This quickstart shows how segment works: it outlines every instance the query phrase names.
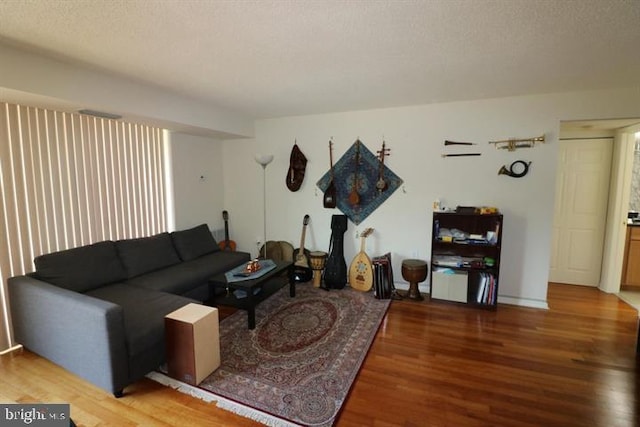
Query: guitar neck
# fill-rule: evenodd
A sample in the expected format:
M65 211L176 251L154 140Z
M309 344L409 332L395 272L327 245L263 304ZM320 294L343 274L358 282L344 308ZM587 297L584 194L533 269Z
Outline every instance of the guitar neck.
M309 215L305 215L303 222L303 226L301 236L300 247L296 251L295 260L294 265L307 268L309 267L309 261L305 252L304 245L306 233L306 228L309 221Z
M225 220L225 240L228 241L229 239L229 235L228 222L229 221Z
M361 243L360 252L364 253L365 251L365 241L368 236L373 232L373 228L368 228L364 230L361 235Z
M303 228L301 236L300 247L300 252L304 252L304 247L306 231L306 224Z

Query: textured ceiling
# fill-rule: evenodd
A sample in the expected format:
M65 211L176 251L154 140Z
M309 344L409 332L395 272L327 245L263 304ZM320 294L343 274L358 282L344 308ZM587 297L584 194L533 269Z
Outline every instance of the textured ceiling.
M206 101L245 115L259 118L377 108L527 94L630 86L640 84L640 0L426 0L422 1L268 0L223 1L165 0L1 0L0 5L0 41L92 67Z

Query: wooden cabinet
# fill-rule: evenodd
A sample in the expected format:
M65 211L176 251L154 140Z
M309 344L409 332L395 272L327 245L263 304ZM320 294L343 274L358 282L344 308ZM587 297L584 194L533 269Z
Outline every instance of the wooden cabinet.
M622 281L624 286L629 286L640 287L640 226L628 226L627 230L625 252L625 256L623 266Z
M503 216L499 214L468 214L448 212L434 212L432 234L430 279L431 299L463 303L479 307L493 309L497 308Z

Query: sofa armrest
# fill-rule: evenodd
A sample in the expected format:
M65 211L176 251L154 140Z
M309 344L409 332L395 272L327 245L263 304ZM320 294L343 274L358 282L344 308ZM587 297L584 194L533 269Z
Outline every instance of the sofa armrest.
M18 276L8 279L9 299L15 338L24 347L61 366L94 384L117 395L129 382L129 369L124 326L123 309L118 305L56 286L29 276Z

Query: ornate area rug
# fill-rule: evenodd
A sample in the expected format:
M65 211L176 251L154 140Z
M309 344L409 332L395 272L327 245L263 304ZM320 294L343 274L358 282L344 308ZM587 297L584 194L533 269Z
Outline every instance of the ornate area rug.
M157 373L149 374L150 378L188 393L217 403L220 407L269 425L283 425L290 423L295 425L328 426L333 424L346 397L390 304L390 300L376 300L371 292L365 293L348 288L328 292L305 283L297 287L295 299L288 296L288 287L283 288L256 308L257 327L253 330L247 330L246 312L239 311L220 322L221 366L197 387L192 387Z

